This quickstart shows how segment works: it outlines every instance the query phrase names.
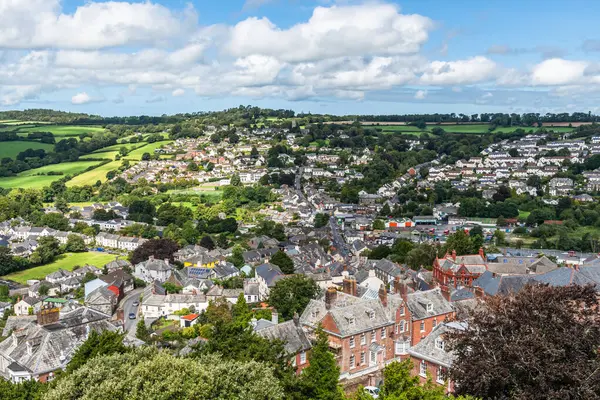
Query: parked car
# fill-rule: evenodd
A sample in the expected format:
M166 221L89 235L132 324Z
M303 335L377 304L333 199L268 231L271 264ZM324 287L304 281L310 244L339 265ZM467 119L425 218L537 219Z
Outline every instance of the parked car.
M134 301L133 304L134 308L135 307L139 306L139 301Z
M379 388L374 386L366 386L365 388L364 386L364 391L372 397L372 398L377 399L379 396Z
M130 313L129 315L129 319L136 319L136 317L135 313Z

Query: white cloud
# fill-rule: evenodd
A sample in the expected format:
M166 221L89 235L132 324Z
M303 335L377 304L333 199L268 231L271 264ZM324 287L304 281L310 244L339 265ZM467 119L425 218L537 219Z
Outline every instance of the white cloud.
M428 91L426 90L419 90L415 93L414 98L420 100L421 100L425 99L428 93Z
M555 58L553 59L546 60L535 66L532 71L532 83L535 85L563 85L575 83L580 83L584 77L584 73L589 64L588 62L580 61L574 61Z
M249 18L235 25L231 30L231 35L227 45L228 51L235 56L240 57L256 54L272 56L287 62L312 61L343 56L388 55L417 53L428 38L428 33L433 27L432 21L428 18L418 15L401 15L397 6L389 4L368 3L363 5L323 7L316 7L308 22L295 25L283 31L266 18Z
M72 97L71 102L72 104L76 105L80 105L89 103L93 100L92 99L86 92L80 92L82 93L78 93Z
M174 39L192 31L196 26L197 15L193 8L189 7L178 15L167 8L149 1L142 3L132 3L116 1L100 2L90 2L77 8L73 14L61 13L61 0L1 0L0 5L0 47L13 48L49 48L94 49L135 44L160 43Z
M180 88L178 89L173 90L172 95L173 97L177 97L182 96L185 94L185 90Z
M156 103L163 102L166 100L164 96L158 95L156 95L146 99L146 103Z
M488 80L492 78L497 71L497 66L495 62L483 56L477 56L466 60L448 61L435 61L430 63L421 77L421 84L438 85L446 85L469 84Z

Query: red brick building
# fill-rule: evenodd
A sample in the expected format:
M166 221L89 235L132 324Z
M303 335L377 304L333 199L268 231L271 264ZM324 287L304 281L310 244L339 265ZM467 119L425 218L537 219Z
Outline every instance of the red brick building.
M471 287L473 281L486 271L488 268L483 248L480 248L478 255L469 255L457 256L454 250L451 254L447 254L442 258L435 258L433 265L433 280L442 286L448 286L455 287L462 286Z

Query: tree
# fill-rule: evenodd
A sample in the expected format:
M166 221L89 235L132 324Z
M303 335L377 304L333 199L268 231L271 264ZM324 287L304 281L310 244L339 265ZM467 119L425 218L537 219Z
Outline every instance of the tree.
M158 399L220 399L277 400L283 399L284 395L282 387L273 374L273 370L266 365L255 361L242 362L224 359L217 355L205 355L196 359L177 357L164 351L158 351L153 348L142 348L123 354L113 354L96 357L70 374L58 380L45 395L45 400L84 399L106 400L123 399L135 400Z
M244 293L240 293L238 297L237 301L232 307L232 316L235 323L245 327L247 327L249 323L252 318L252 314L250 310L246 301Z
M41 224L49 227L53 229L65 231L69 229L69 221L63 214L59 213L48 213L43 215L40 221Z
M176 285L170 282L166 282L162 284L164 288L167 293L172 293L170 294L178 293L182 290L181 286Z
M206 235L202 237L199 244L209 250L213 250L216 246L213 240L210 235Z
M136 338L145 342L148 342L150 339L150 333L147 327L146 326L144 318L143 317L137 322L136 329Z
M391 214L391 210L389 204L386 202L383 206L380 212L380 215L385 217L389 217Z
M317 213L315 216L314 225L317 229L321 228L327 225L329 221L329 216L326 214L321 213Z
M474 310L464 329L453 332L449 337L449 344L456 356L449 374L456 383L456 392L491 399L584 399L597 398L600 391L600 380L592 378L600 368L598 349L600 345L600 321L597 317L597 296L593 286L575 286L553 287L545 285L527 285L515 295L486 297L484 308Z
M479 225L475 225L469 232L469 236L473 237L474 236L478 235L483 236L483 230L481 226Z
M26 380L20 383L16 384L0 378L0 392L3 400L37 400L42 399L43 395L48 389L49 385L45 384L33 379L31 380Z
M316 333L317 339L308 358L309 366L303 370L303 374L301 375L299 388L306 399L331 400L342 400L344 397L341 388L338 383L340 370L334 356L329 350L329 340L327 335L319 324Z
M375 260L379 260L385 258L389 256L391 252L391 250L388 246L384 245L379 245L372 250L368 252L368 257L371 259Z
M448 236L445 246L446 251L449 252L456 251L457 255L473 254L472 243L468 234L464 230L460 230L455 233Z
M0 286L0 299L5 299L9 297L9 295L10 291L9 286L3 284L1 285Z
M269 304L275 308L284 320L289 320L293 318L294 313L302 314L308 303L318 295L320 290L318 286L314 280L304 275L293 275L282 279L278 280L270 292L269 299Z
M230 183L232 186L238 186L236 187L242 186L242 183L239 174L235 173L231 178Z
M497 229L496 230L494 233L495 242L496 246L502 246L506 244L506 235L504 231Z
M50 289L48 285L44 283L43 283L39 286L38 290L39 294L43 296L44 296L48 295L49 289Z
M373 222L373 230L385 230L385 224L383 220L377 219Z
M54 206L54 207L64 214L65 212L66 214L69 210L69 204L64 198L60 197L56 198Z
M190 171L195 172L199 171L199 167L197 163L193 161L190 161L187 166L187 170Z
M65 249L69 252L83 252L87 249L83 238L80 236L76 234L69 234L67 237L67 241Z
M233 264L238 268L240 268L244 266L243 249L238 245L237 245L233 247L232 251L232 255L229 257L227 261L231 262Z
M142 162L143 161L147 161L151 159L151 157L150 153L146 152L144 152L141 157Z
M152 256L157 259L168 259L173 262L174 260L173 255L179 248L178 244L175 241L167 239L150 239L134 250L130 257L131 264L136 264L140 262L148 260Z
M498 189L496 193L492 196L492 199L497 202L502 202L511 197L511 193L510 189L506 186L502 185Z
M45 236L38 239L38 246L32 255L31 260L37 264L45 264L53 261L60 252L60 244L56 238L52 236Z
M292 259L285 253L283 251L279 250L271 257L270 262L271 263L278 266L284 274L294 274L294 263Z
M99 333L92 329L88 337L82 345L78 347L67 367L67 372L71 373L79 368L92 358L102 355L117 354L129 352L129 348L123 344L124 334L118 333L119 332L106 331Z

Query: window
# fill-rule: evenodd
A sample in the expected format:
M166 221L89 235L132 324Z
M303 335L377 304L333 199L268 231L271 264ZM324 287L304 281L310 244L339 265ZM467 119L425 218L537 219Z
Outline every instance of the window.
M398 355L402 355L407 354L408 344L407 342L399 341L395 343L395 354Z
M435 347L439 349L444 350L444 342L441 338L437 337L435 341Z
M420 326L420 331L423 332L425 331L425 322L423 321L421 321Z
M405 314L405 308L403 305L400 309L400 316L404 316Z
M350 369L353 369L355 366L355 356L353 355L350 356L350 361L349 365Z
M402 320L401 322L400 320L399 328L400 332L405 332L406 330L406 321Z
M432 323L432 326L435 327L437 326L437 320L435 317Z
M438 365L437 372L436 382L442 384L445 382L445 372L443 367Z
M306 356L306 351L305 353L304 351L300 353L300 364L305 364L306 362L307 357Z
M366 335L367 334L363 333L362 332L360 341L361 345L365 345L366 343Z
M372 320L375 318L375 314L374 311L370 310L372 311L368 311L369 318Z
M419 371L420 376L425 377L427 376L427 363L424 361L426 360L422 360L420 364L420 373Z
M355 337L353 336L351 337L350 338L350 342L349 340L350 346L351 348L355 347Z
M429 303L427 305L427 312L433 312L433 304Z
M366 363L366 356L365 352L361 352L360 359L360 364L363 365Z
M355 324L355 318L353 317L352 316L349 320L349 324L352 326L356 325Z
M381 328L381 339L385 339L386 337L386 330L385 328Z
M376 340L376 331L374 330L372 330L371 335L371 342L375 342Z

